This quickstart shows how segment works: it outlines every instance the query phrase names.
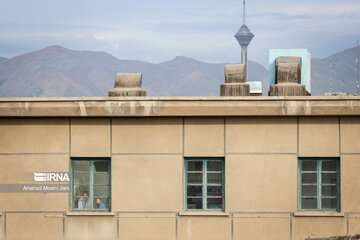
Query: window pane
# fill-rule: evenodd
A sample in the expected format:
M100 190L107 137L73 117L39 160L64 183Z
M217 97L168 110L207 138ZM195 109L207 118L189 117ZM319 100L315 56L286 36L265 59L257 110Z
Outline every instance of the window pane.
M103 197L99 196L101 197L94 196L93 205L93 209L100 210L105 210L109 208L109 198L107 197Z
M331 160L333 161L322 161L322 171L337 171L337 161Z
M74 161L74 171L89 171L89 166L90 164L89 163L91 162L87 161Z
M207 195L210 196L222 196L222 186L208 186L207 189Z
M74 173L74 184L83 184L88 185L90 181L89 178L90 180L89 175L89 173Z
M302 183L305 184L317 184L317 173L302 173Z
M302 196L315 196L316 198L317 194L317 188L316 184L315 186L310 186L306 185L308 186L302 186Z
M223 171L224 173L223 165L223 161L214 158L206 159L206 158L197 160L186 160L186 167L185 171L186 177L186 187L187 195L186 201L187 209L222 209L223 197ZM204 183L203 179L207 179ZM206 200L204 198L207 196Z
M94 161L93 166L94 167L93 170L95 172L108 172L108 161Z
M87 198L82 196L77 196L76 198L75 196L74 207L75 209L84 210L86 210L91 209L91 205L90 200L87 196Z
M303 198L301 199L302 203L301 203L302 205L302 209L317 209L317 198Z
M187 176L187 182L189 183L198 184L202 184L202 182L203 174L201 173L188 173Z
M202 198L187 198L187 209L203 209Z
M109 196L109 186L94 186L93 188L94 192L94 196Z
M207 183L210 184L222 184L222 173L208 173L207 176Z
M322 198L322 209L337 209L337 199L335 198Z
M322 173L322 183L329 184L337 184L337 173Z
M302 169L301 194L301 208L308 210L324 210L328 209L335 210L337 209L338 200L337 198L339 190L337 185L338 179L338 160L323 159L325 160L312 160L306 161L302 160L301 164ZM316 168L320 165L317 163L321 163L321 167L321 169ZM305 173L312 171L314 173ZM317 171L321 170L321 172Z
M207 201L207 208L210 209L222 209L222 198L208 198Z
M302 163L302 171L317 171L317 161L315 160L303 160Z
M187 196L200 196L201 198L202 194L202 186L187 186Z
M109 183L109 174L104 172L99 172L101 173L94 173L94 184L97 185L97 184L108 185Z
M332 186L326 185L328 186L322 186L322 196L331 196L336 197L337 195L337 186Z
M73 176L72 182L73 184L73 200L72 200L74 209L81 210L94 210L98 209L109 210L110 208L110 167L110 162L107 160L98 160L95 159L91 160L72 160L73 164L73 170L72 168Z
M187 163L188 167L188 171L202 171L203 163L202 161L188 161Z
M90 195L89 194L89 185L79 185L81 186L77 185L74 185L74 195L77 196L84 196L84 194Z
M222 161L208 161L207 164L207 171L222 171Z

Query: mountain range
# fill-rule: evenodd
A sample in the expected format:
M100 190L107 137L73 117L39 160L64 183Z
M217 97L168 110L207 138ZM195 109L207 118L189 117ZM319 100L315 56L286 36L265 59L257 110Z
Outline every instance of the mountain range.
M312 91L312 95L323 95L324 92L342 92L357 93L356 84L357 75L356 70L356 60L358 53L357 47L351 48L339 53L334 54L326 58L320 59L312 59L312 71L311 75ZM332 69L331 71L330 65L332 65Z
M143 72L143 88L147 90L148 96L219 96L220 84L224 82L224 69L225 63L216 64L203 62L190 58L179 56L169 61L157 64L133 60L120 60L105 52L81 51L71 50L58 46L51 46L40 50L24 54L11 58L0 58L0 97L16 97L75 96L107 96L108 91L113 88L115 75L118 72ZM312 95L321 95L330 90L329 79L333 79L332 84L333 91L342 91L351 92L354 88L356 74L354 70L355 48L330 56L333 60L333 77L330 78L328 58L312 60ZM249 81L262 81L264 95L266 95L269 88L268 71L265 67L253 61L249 61Z

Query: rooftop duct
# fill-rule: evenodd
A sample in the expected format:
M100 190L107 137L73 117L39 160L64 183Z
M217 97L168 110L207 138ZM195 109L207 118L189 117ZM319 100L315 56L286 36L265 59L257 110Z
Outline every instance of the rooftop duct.
M276 59L275 74L275 84L270 86L269 96L306 96L306 90L304 85L301 85L301 57L279 57Z
M245 78L246 74L245 69L245 64L227 64L225 67L225 84L221 84L220 89L220 95L223 96L249 96L250 94L250 85L246 83L245 82Z
M146 91L142 89L142 73L117 73L116 75L114 89L110 91L109 92L109 96L146 96Z

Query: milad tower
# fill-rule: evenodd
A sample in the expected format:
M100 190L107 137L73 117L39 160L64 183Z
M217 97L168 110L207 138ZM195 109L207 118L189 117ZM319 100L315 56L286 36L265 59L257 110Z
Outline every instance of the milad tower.
M245 18L245 0L243 0L243 24L235 35L234 35L241 47L241 64L245 64L245 79L247 82L248 78L248 63L247 52L247 48L249 44L255 35L254 35L246 25Z

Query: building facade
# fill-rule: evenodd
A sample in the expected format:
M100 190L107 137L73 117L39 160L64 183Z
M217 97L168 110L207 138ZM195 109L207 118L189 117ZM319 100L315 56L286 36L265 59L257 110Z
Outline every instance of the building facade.
M35 239L111 239L132 240L136 239L211 240L268 239L298 240L307 238L354 234L360 232L360 182L358 175L360 167L360 97L177 97L41 98L0 98L0 186L0 238L8 240ZM69 191L59 192L44 191L32 192L10 190L9 186L60 183L69 185ZM67 172L70 177L70 182L64 176Z

